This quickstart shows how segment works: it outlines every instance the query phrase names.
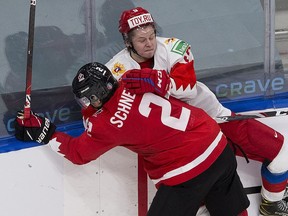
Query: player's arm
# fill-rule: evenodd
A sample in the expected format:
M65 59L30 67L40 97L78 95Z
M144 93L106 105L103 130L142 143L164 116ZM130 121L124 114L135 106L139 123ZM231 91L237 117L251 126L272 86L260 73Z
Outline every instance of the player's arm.
M88 163L96 159L107 151L114 147L106 142L101 142L95 138L91 137L85 130L81 135L77 137L73 137L64 133L56 131L52 137L48 144L53 151L66 158L70 161L75 164L79 164L79 165Z
M195 82L196 84L196 78L194 70L193 61L186 63L176 63L172 69L169 76L165 70L159 70L147 68L141 69L135 69L129 70L125 72L121 79L123 83L125 88L129 89L131 93L140 94L144 93L149 92L155 93L163 97L167 97L170 95L180 99L187 98L186 100L188 100L195 97L196 93Z
M169 73L170 78L171 82L171 87L170 91L171 95L179 99L186 101L196 97L197 93L196 83L196 74L194 66L194 59L193 54L192 54L190 45L182 41L181 41L183 45L182 47L186 47L186 51L182 53L173 51L172 52L173 48L169 49L172 50L168 54L168 60L172 66ZM180 44L179 40L175 42ZM175 44L172 45L175 46Z
M87 130L78 137L73 137L65 133L56 131L56 127L50 120L35 113L31 112L30 118L24 120L24 115L23 111L19 111L15 121L15 136L18 140L25 141L34 141L40 144L48 144L52 150L56 152L60 155L65 157L73 163L78 164L84 164L96 159L105 152L114 147L109 143L109 138L105 139L106 143L102 142L98 140L94 137L89 134L89 129ZM90 129L92 129L92 125L90 123Z
M124 73L121 79L124 85L124 87L129 89L131 93L138 94L142 94L148 92L156 93L157 94L163 97L164 97L169 93L171 81L169 76L165 70L158 70L149 68L145 68L143 69L131 69Z
M160 53L166 56L167 64L172 65L172 67L169 71L152 69L148 68L142 69L135 69L127 71L123 76L122 79L124 86L132 91L132 93L141 94L147 92L152 92L157 94L161 96L167 96L171 95L179 99L186 101L196 97L197 91L195 87L196 83L196 76L194 66L194 58L189 44L177 39L164 42L165 46L168 46L164 49L167 53ZM163 85L160 88L156 85L160 80ZM180 48L176 49L177 45L181 44ZM160 73L161 79L158 78Z

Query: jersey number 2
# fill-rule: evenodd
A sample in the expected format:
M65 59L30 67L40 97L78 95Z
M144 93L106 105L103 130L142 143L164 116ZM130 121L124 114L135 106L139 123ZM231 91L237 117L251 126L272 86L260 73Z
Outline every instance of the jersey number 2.
M139 111L143 116L148 117L151 111L150 103L160 106L162 108L161 117L161 122L165 125L174 129L184 131L186 130L190 115L190 110L184 107L182 107L182 109L180 117L178 118L171 116L171 103L167 100L159 96L154 95L155 94L153 94L148 93L144 94L141 101L139 105Z

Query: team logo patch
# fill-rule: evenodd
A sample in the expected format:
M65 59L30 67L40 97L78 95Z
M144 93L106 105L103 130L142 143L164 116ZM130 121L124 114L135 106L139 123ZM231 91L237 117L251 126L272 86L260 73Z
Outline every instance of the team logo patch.
M84 76L82 73L79 73L78 78L78 82L79 82L83 81L85 77Z
M116 63L115 63L113 67L112 72L115 76L119 76L123 74L126 70L123 64L122 64L118 62Z
M176 39L172 37L173 38L169 38L163 42L166 44L167 46L169 43L173 43L177 40Z
M183 41L179 40L174 44L174 45L171 50L171 51L179 54L183 56L188 48L189 46L189 44Z

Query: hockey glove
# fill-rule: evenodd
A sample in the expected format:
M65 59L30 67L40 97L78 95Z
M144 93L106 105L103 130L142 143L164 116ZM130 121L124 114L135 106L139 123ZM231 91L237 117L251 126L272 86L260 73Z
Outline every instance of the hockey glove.
M130 90L131 93L140 94L147 93L145 92L150 92L155 93L163 97L164 97L169 90L170 88L170 78L167 74L165 70L158 70L147 68L143 69L133 69L126 72L122 77L122 82L124 83L124 87Z
M42 117L35 113L31 112L30 118L28 119L24 119L24 113L21 109L21 111L18 111L18 114L15 121L15 136L18 140L25 141L35 141L42 144L47 144L55 131L56 127L53 123L50 122L48 118Z

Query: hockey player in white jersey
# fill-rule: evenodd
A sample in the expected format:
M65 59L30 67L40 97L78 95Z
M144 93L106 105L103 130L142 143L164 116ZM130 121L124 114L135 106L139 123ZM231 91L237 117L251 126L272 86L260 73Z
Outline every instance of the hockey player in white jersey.
M138 7L123 12L119 21L119 30L123 37L126 48L121 51L105 64L111 70L115 77L119 79L124 72L128 71L123 79L126 86L136 93L151 92L156 91L146 82L153 82L157 85L157 78L161 71L167 73L171 82L170 88L155 92L162 96L167 96L171 95L189 104L203 109L212 117L235 115L232 111L222 106L212 91L204 84L196 80L196 76L194 68L194 58L189 44L177 38L167 38L156 36L156 30L154 21L152 15L145 9ZM288 177L288 156L287 138L273 129L253 119L229 122L220 124L221 129L229 140L231 145L236 146L235 153L240 156L246 156L251 159L261 161L262 165L261 173L262 179L262 191L261 189L262 200L259 210L261 215L288 215L288 210L287 203L283 199Z

